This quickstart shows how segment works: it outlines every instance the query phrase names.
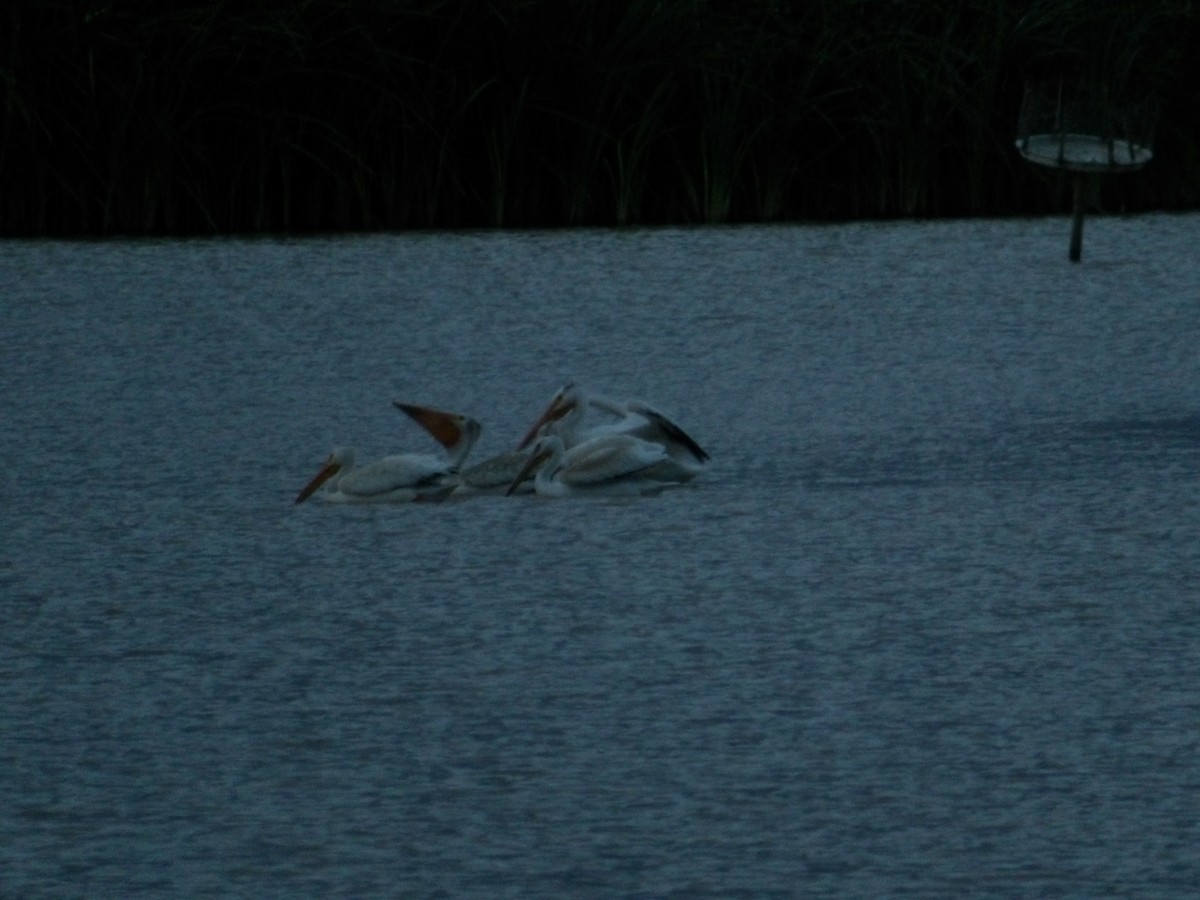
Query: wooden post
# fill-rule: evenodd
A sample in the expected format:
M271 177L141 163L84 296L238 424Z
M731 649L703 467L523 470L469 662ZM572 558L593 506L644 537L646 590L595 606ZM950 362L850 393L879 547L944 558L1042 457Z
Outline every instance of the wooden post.
M1085 195L1088 193L1085 188L1086 176L1082 173L1076 173L1074 177L1074 201L1072 228L1070 241L1069 258L1071 262L1079 262L1081 258L1082 240L1084 217Z

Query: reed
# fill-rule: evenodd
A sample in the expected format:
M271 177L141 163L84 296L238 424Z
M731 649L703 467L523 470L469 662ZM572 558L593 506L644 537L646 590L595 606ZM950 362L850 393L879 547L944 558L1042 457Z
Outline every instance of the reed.
M1022 165L1011 147L1024 80L1059 73L1101 79L1117 97L1157 96L1162 107L1154 164L1111 191L1125 210L1200 206L1200 53L1200 9L1182 0L971 0L949 5L933 0L810 0L804 3L740 0L271 0L247 6L220 0L183 0L155 5L81 4L67 0L9 0L0 16L0 227L4 234L140 234L548 225L600 225L1028 213L1064 208L1057 182Z

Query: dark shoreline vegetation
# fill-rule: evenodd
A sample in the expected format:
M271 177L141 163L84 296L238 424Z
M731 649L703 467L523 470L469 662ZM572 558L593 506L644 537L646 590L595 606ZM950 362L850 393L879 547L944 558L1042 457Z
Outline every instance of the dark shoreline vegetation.
M1200 4L1189 0L963 0L312 0L104 2L97 0L9 0L0 14L0 233L7 235L147 235L497 227L593 226L1027 214L1065 211L1071 194L1066 178L1022 162L1013 147L1022 91L1031 78L1089 78L1117 97L1156 99L1155 160L1140 173L1104 179L1103 208L1126 211L1196 209L1200 203Z

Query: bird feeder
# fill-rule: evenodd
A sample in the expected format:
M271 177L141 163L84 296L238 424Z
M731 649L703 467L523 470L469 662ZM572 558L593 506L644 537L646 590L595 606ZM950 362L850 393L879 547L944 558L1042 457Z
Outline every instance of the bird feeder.
M1020 112L1016 145L1019 152L1028 162L1069 173L1074 182L1073 217L1069 258L1076 262L1080 260L1085 202L1101 175L1131 172L1141 169L1153 157L1152 136L1156 110L1150 100L1131 105L1115 101L1106 90L1083 85L1072 85L1060 80L1027 85Z

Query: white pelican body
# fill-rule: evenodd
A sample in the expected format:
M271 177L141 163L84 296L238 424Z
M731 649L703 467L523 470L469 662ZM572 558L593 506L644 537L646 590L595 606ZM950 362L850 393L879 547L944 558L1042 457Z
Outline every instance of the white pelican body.
M320 470L298 495L294 503L302 503L321 488L325 489L317 496L328 502L351 503L392 503L442 499L454 489L454 482L445 483L451 472L445 463L430 456L415 454L399 454L385 457L357 468L355 448L343 447L334 450Z
M320 470L297 496L295 503L302 503L323 487L319 496L328 502L351 503L390 503L443 500L454 490L458 483L458 470L482 432L479 423L469 417L397 402L397 406L420 424L448 450L449 459L441 459L425 454L401 454L388 456L356 468L356 451L349 447L334 449Z
M597 437L622 434L660 445L677 464L680 480L693 477L700 472L710 457L683 429L659 411L640 401L629 401L622 403L586 393L573 382L568 382L554 396L545 410L520 443L519 447L525 447L552 425L568 449ZM612 421L588 426L585 421L589 407L600 410L614 417Z
M560 497L578 493L639 494L660 490L672 483L680 484L679 471L663 446L625 434L606 434L581 442L567 449L558 433L548 433L537 439L526 463L508 489L511 494L535 469L534 489L539 496Z

